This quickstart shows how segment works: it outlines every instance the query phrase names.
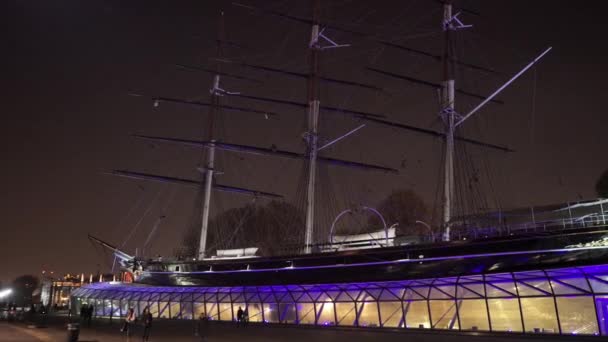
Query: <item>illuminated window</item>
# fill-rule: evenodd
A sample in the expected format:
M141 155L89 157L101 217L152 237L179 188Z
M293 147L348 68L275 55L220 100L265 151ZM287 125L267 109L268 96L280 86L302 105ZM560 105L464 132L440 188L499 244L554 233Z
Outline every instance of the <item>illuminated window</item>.
M598 330L593 298L589 296L572 297L558 297L557 300L558 310L562 333L575 334L598 334Z
M314 305L311 303L298 303L297 306L299 324L315 324L315 312Z
M233 320L233 316L232 307L230 303L219 303L219 320L226 321L231 321ZM236 311L234 314L236 315Z
M380 302L380 317L382 322L381 327L400 327L402 322L402 318L403 314L401 302Z
M432 327L436 329L458 329L458 319L456 313L456 304L454 300L432 300L429 302L432 322Z
M378 327L379 325L378 308L378 304L375 302L357 302L357 309L359 313L358 325L365 327Z
M354 303L335 303L335 307L337 318L337 325L352 326L355 324L356 316L356 308Z
M275 303L265 303L263 304L264 314L264 321L270 323L278 323L279 321L279 314L278 305Z
M326 302L316 303L316 307L318 319L317 324L320 325L335 325L334 304L330 301L324 301Z
M480 330L489 331L489 324L485 299L467 299L459 301L459 314L461 329L464 330Z
M405 318L406 327L411 328L430 328L430 322L427 301L417 300L419 301L414 301L404 302L404 306Z
M488 303L490 314L490 319L492 327L492 331L521 332L523 331L521 319L521 315L517 298L507 298L503 299L488 299Z
M162 301L163 302L159 302L159 318L170 318L169 303L170 302L166 302Z
M249 321L252 322L262 322L263 320L262 308L262 304L258 303L253 303L249 302L246 306L248 310L249 317Z
M540 333L538 332L547 333L559 333L557 322L554 299L550 296L545 298L521 298L522 311L524 319L524 323L526 331Z

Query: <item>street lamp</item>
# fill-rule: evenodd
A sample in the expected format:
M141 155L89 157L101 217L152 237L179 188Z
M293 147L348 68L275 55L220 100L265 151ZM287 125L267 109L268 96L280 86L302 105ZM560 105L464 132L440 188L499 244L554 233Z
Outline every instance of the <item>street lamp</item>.
M9 296L11 293L12 295L12 289L8 288L10 289L5 289L0 291L0 299L2 299Z

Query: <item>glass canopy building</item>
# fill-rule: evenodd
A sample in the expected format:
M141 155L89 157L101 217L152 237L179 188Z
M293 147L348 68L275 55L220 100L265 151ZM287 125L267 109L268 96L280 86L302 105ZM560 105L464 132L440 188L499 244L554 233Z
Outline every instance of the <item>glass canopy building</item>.
M484 331L567 334L608 335L608 265L559 269L400 281L306 285L225 287L157 287L113 282L91 284L73 291L71 300L72 311L78 313L83 302L93 306L97 317L122 317L131 306L139 314L148 306L155 317L170 319L191 319L206 316L212 320L235 321L237 310L247 308L251 322L279 324L304 324L324 326L347 326L393 328L444 329L468 331Z

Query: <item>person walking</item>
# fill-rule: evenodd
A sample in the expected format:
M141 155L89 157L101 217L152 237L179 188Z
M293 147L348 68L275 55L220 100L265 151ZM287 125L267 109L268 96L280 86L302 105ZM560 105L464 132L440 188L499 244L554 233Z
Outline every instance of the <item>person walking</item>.
M242 323L243 317L243 312L242 307L239 306L239 308L237 312L237 328Z
M242 318L244 327L245 326L247 326L249 321L249 315L248 308L247 306L243 312L243 316Z
M88 305L85 303L83 303L80 310L80 319L83 324L85 322L88 310Z
M136 319L136 316L133 308L129 308L122 327L120 332L126 332L128 337L132 336L131 335L131 331Z
M91 322L94 310L94 308L92 304L89 304L86 311L86 317L87 327L89 327L91 326Z
M153 317L148 307L146 307L142 315L142 320L144 329L143 334L143 341L148 341L149 339L152 321Z
M203 313L201 313L199 319L197 329L197 335L200 337L201 341L205 341L206 339L207 332L208 328L208 317Z

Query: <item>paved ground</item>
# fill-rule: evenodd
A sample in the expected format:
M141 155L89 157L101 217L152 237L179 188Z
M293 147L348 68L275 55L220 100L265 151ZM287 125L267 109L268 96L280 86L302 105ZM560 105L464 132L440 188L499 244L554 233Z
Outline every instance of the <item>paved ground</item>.
M238 328L231 324L221 324L212 324L208 327L205 341L213 342L236 341L259 342L279 341L298 342L370 342L374 341L391 342L415 341L420 342L495 342L522 341L536 342L555 341L589 341L608 340L600 337L523 335L512 335L475 333L425 332L413 330L385 331L371 330L303 327L285 326L261 326L251 325L245 328ZM44 328L36 328L23 323L14 323L0 322L0 341L13 342L48 342L65 341L67 336L65 325L65 319L54 319ZM141 327L137 327L133 336L129 339L120 332L120 322L98 321L93 323L91 328L83 327L80 334L80 342L130 342L141 341ZM195 327L192 321L155 321L150 341L155 342L165 341L178 342L189 342L202 341L200 337L195 336Z

